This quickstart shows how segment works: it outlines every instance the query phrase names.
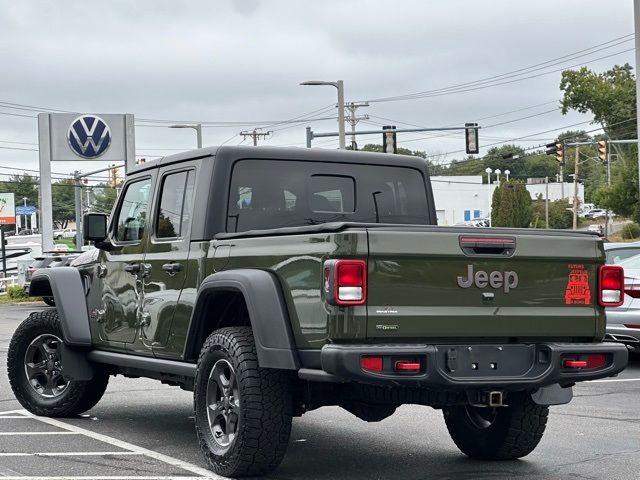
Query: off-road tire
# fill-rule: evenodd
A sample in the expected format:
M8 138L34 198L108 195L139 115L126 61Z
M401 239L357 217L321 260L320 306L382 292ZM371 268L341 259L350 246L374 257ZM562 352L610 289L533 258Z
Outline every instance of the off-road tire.
M210 469L221 475L232 477L259 475L273 470L279 465L284 456L290 435L293 409L291 371L259 368L253 334L250 327L227 327L213 332L204 343L199 357L195 380L194 399L196 431L200 446L207 460ZM235 437L228 447L223 448L216 442L209 423L207 397L210 375L216 363L227 361L234 371L239 403Z
M109 376L105 371L96 369L93 379L88 381L81 381L69 380L69 384L61 394L52 398L48 398L41 395L31 386L25 373L25 358L27 349L33 340L42 335L54 335L62 340L62 332L57 310L47 310L33 313L21 323L14 333L9 346L7 361L7 368L9 381L14 394L21 405L30 412L36 415L52 417L68 417L77 415L90 409L96 405L103 395L108 384ZM64 364L61 369L64 373Z
M457 406L444 409L444 416L447 428L453 441L462 452L471 458L483 460L510 460L526 456L534 450L542 438L546 426L549 408L536 404L526 392L510 393L506 400L508 407L499 407L495 409L495 418L488 426L481 428L473 420L467 408L484 408Z

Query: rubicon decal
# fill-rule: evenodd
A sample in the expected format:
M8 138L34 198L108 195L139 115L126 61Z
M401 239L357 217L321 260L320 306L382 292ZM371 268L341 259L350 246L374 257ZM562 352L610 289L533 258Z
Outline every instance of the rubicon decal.
M570 271L569 272L567 284L564 297L566 305L575 304L579 304L583 305L591 303L591 293L589 285L588 272L583 264L569 264L568 267Z
M496 289L503 289L504 293L509 293L510 290L516 288L519 282L518 274L514 271L494 271L488 272L480 270L474 273L474 266L470 263L467 267L466 277L462 276L457 276L457 284L462 288L468 288L474 285L478 288L482 289L488 287Z

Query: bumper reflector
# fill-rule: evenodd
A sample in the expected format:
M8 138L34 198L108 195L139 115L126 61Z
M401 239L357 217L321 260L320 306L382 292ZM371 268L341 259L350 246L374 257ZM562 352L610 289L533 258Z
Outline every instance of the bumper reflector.
M383 360L381 356L362 356L360 360L360 365L362 369L366 371L377 372L381 372L383 369Z

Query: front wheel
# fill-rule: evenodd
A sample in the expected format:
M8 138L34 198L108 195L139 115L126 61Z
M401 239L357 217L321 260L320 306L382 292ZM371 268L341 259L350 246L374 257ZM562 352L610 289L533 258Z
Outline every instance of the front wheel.
M292 415L291 377L287 371L259 368L252 330L248 327L231 327L218 330L209 336L201 350L195 378L194 401L196 430L200 446L212 470L221 475L234 477L263 474L276 468L284 456L290 435Z
M529 454L536 448L541 439L545 429L549 410L547 406L540 406L533 401L527 392L518 392L509 394L506 402L509 406L494 408L487 407L461 406L449 407L444 410L445 422L451 437L454 442L463 453L472 458L484 460L507 460L519 458Z
M44 310L30 315L16 330L10 342L7 358L7 368L10 384L14 394L22 406L32 413L42 416L57 417L74 416L92 408L100 400L106 389L109 377L106 372L98 370L90 381L77 381L64 378L64 365L60 355L62 344L62 333L57 310Z

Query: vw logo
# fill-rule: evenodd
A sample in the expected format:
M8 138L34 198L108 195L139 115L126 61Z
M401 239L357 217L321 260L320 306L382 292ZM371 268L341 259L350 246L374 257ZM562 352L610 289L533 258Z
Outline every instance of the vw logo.
M106 122L96 115L81 115L72 122L67 133L67 140L72 151L77 155L84 158L96 158L102 155L108 149L111 139L111 135L110 130Z

